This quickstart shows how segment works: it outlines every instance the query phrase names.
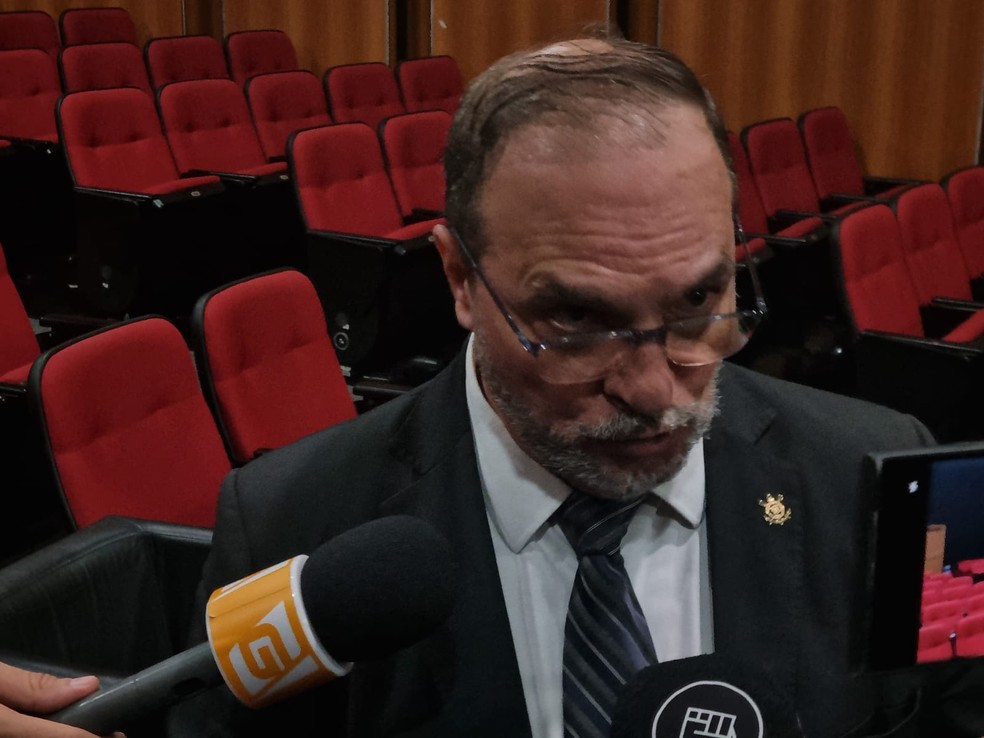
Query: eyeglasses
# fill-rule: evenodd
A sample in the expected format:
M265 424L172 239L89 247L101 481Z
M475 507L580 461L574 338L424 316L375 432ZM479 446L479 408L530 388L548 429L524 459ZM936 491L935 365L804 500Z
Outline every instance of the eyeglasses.
M652 329L626 329L572 333L542 340L532 339L524 332L516 318L493 287L465 242L452 227L451 231L463 255L482 283L505 320L525 350L538 360L538 372L545 381L558 384L570 384L594 381L606 375L622 363L627 353L644 344L655 343L662 346L668 361L680 367L698 367L714 363L733 355L746 345L752 334L765 317L767 310L755 266L755 259L751 253L740 224L735 218L736 266L746 272L753 293L753 307L737 310L737 294L734 288L725 291L716 307L725 309L720 312L671 321Z

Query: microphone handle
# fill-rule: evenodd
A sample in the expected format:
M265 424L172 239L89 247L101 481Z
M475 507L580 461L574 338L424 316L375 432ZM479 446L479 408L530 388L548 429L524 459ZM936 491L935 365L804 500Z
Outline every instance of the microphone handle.
M223 682L208 641L193 648L179 653L125 679L106 690L101 689L62 710L44 717L58 722L87 730L98 735L104 735L124 728L133 721L170 706Z

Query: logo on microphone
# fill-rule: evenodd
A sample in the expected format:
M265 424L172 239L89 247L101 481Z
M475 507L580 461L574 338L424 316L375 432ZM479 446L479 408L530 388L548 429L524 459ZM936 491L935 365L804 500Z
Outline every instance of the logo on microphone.
M752 698L744 691L728 683L719 681L699 681L684 685L663 702L655 716L651 734L652 738L764 738L764 725L761 712Z
M338 664L323 650L311 630L299 596L299 573L306 557L297 557L215 591L207 604L209 639L216 662L227 685L240 701L252 707L260 707L348 672L347 668Z

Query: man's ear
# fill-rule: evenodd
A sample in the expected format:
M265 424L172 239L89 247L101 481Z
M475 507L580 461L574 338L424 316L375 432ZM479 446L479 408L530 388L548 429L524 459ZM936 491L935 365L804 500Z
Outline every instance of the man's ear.
M463 259L455 238L444 224L434 226L433 234L434 240L442 261L444 271L455 305L455 311L457 319L460 325L467 330L473 330L472 293L473 282L469 279L471 272Z

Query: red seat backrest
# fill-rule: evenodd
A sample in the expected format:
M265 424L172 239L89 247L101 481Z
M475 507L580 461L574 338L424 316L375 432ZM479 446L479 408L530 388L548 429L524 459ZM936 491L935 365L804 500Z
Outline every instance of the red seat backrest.
M764 234L769 233L769 228L767 216L755 183L744 147L739 136L734 131L728 131L727 135L736 181L738 200L738 212L741 224L746 232Z
M285 270L249 278L212 292L201 299L194 311L195 348L206 388L233 459L242 464L261 450L281 447L318 430L355 417L356 410L327 330L324 311L311 280L296 270Z
M944 185L951 211L956 235L970 276L974 278L984 274L984 166L972 166L954 173L944 179Z
M8 271L3 250L0 247L0 381L21 383L26 382L29 365L41 352L29 319L19 294Z
M286 143L291 133L300 129L325 125L332 123L321 83L313 73L306 69L257 75L246 82L245 93L257 134L267 161L282 158L286 155Z
M784 209L816 212L821 208L808 166L801 136L795 122L789 118L781 118L753 124L742 130L742 138L756 185L767 215L772 216L777 210Z
M215 79L211 80L194 80L168 84L157 91L161 118L167 139L179 170L183 173L194 170L234 172L264 165L266 160L251 118L243 90L232 80Z
M932 624L922 626L919 630L917 656L917 663L950 660L953 656L953 647L951 639L951 628L946 624Z
M890 208L883 204L876 204L845 216L838 226L838 241L845 291L855 326L859 331L876 330L915 336L924 336L918 297L912 279L906 266L898 223Z
M225 49L228 68L234 81L242 86L250 77L265 73L294 70L299 68L296 52L290 37L282 30L271 29L234 32L227 35L225 39Z
M59 56L64 92L124 87L135 87L151 94L151 87L143 56L138 48L131 43L114 42L71 46L64 48Z
M810 170L818 197L824 199L836 193L859 195L864 195L863 173L858 160L848 121L842 110L834 105L807 111L800 116L799 124Z
M403 223L384 164L381 148L375 131L364 123L343 123L305 130L295 133L288 145L288 158L306 225L309 230L337 231L375 236L383 236L402 227Z
M12 11L0 13L0 50L25 49L41 49L55 59L61 47L58 30L54 20L48 13L40 10L29 10L27 11Z
M55 108L62 91L55 60L43 51L35 49L0 51L0 136L40 140L54 142L58 140L55 113Z
M900 228L906 261L921 304L928 304L933 297L944 297L972 300L970 278L956 237L949 203L941 186L936 183L927 183L906 190L895 199L895 211Z
M379 122L387 117L406 112L392 68L381 62L367 62L358 64L342 65L329 68L324 75L324 87L332 118L336 122L363 122L375 129Z
M49 452L68 508L79 528L110 514L212 527L220 483L231 466L200 387L190 352L176 326L161 318L146 318L120 324L47 351L32 368L30 387L41 413Z
M401 212L407 218L415 209L443 212L445 203L445 181L443 161L451 118L445 111L421 111L392 117L384 120L379 130L387 167Z
M201 35L153 38L145 46L146 63L153 88L157 89L168 83L198 79L229 79L229 74L221 42L211 36Z
M64 10L60 17L61 35L64 46L83 44L114 42L123 42L138 45L138 40L135 25L128 11L120 6L113 8L77 8Z
M139 90L127 88L72 93L65 96L59 105L59 125L66 157L75 183L82 186L141 193L156 184L178 179L178 171L161 129L160 122L151 97Z
M402 98L407 112L438 109L453 115L456 111L463 92L463 81L457 61L452 56L440 55L402 61L397 65L396 75Z
M966 657L975 657L984 655L984 613L974 613L958 621L956 628L956 638L955 651L957 656Z

